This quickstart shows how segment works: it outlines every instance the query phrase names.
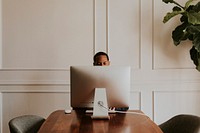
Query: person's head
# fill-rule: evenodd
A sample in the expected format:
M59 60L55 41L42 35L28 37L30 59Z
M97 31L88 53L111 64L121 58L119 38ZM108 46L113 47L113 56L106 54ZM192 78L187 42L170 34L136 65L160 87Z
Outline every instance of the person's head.
M99 52L95 54L93 58L93 62L94 60L93 65L96 66L109 66L110 64L109 58L107 54L104 52Z

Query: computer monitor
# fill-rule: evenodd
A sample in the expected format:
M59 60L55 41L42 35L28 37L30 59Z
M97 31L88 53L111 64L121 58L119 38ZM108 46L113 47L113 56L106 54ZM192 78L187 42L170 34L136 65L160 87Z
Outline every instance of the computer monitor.
M70 69L71 91L71 107L74 108L93 108L94 100L95 88L105 88L106 90L107 102L108 107L129 107L130 85L130 67L128 66L71 66Z

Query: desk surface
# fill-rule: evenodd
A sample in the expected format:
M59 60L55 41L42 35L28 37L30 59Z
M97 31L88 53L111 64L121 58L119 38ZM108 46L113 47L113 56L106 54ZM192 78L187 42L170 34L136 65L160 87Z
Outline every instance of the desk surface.
M66 114L65 115L64 110L58 110L54 112L49 116L41 127L38 133L162 133L162 132L158 126L151 120L146 116L135 114L120 114L122 113L109 114L110 116L110 120L94 120L89 117L93 114L86 114L82 111L74 111L73 110L71 114ZM130 111L133 112L142 112L140 111Z

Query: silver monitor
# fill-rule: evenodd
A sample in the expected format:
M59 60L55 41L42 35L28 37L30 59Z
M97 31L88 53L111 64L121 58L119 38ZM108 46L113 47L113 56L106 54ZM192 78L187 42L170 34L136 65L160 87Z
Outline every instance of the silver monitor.
M76 108L93 108L94 98L94 94L95 88L104 88L106 89L107 101L108 107L129 107L130 86L130 67L124 66L71 66L70 69L71 92L71 107Z

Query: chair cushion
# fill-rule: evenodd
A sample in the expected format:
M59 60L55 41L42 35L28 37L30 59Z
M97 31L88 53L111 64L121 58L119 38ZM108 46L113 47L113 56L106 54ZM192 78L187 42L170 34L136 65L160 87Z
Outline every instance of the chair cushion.
M178 115L173 117L167 121L163 123L160 125L159 126L164 133L199 133L200 131L200 117L192 115L184 114L180 114L182 115Z
M38 130L45 120L45 119L39 116L35 115L25 115L21 116L14 118L13 119L9 121L9 125L10 131L12 133L37 133Z

